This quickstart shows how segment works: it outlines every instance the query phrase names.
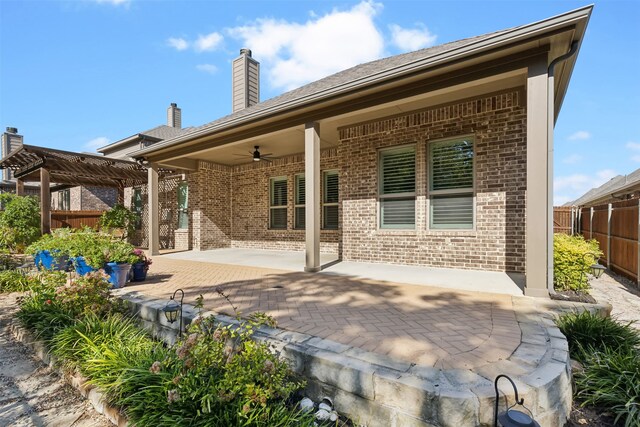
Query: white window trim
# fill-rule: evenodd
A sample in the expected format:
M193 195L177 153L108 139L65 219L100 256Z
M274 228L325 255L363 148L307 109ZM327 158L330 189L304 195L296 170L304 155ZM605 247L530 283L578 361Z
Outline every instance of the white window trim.
M435 232L476 232L476 188L477 184L476 173L476 165L477 151L476 138L474 134L467 134L454 137L427 141L427 151L426 155L427 159L427 187L427 206L426 217L428 230ZM442 143L457 141L470 138L473 142L473 184L471 188L459 189L431 190L432 159L431 152L431 144ZM450 194L471 194L472 200L472 227L468 228L453 228L433 227L432 222L432 196L445 195Z
M405 144L387 147L379 149L377 159L378 163L377 168L378 190L377 217L378 215L377 225L378 229L384 231L410 231L416 229L417 215L417 181L418 171L417 162L418 156L416 143ZM414 152L415 170L415 175L414 192L397 193L389 194L382 194L382 188L383 184L382 175L382 159L383 153L396 150L408 149L413 148ZM383 225L382 204L382 200L397 199L407 199L412 197L414 201L414 225Z
M287 223L284 227L273 228L271 221L271 211L275 209L285 209L287 219L288 217L288 193L285 200L285 204L276 206L272 205L273 197L274 186L274 182L279 181L285 181L287 185L287 194L289 189L289 184L287 176L279 176L275 177L271 177L269 180L269 195L268 193L269 201L269 230L284 230L288 229L288 218Z

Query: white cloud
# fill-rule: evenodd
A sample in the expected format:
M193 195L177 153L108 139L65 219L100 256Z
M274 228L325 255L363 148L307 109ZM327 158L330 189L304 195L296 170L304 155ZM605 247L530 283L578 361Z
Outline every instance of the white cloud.
M573 154L563 159L562 162L566 164L574 164L580 162L583 158L581 155L577 154Z
M223 39L223 36L217 32L213 32L206 35L199 35L198 39L193 44L196 51L202 52L203 51L213 51L219 46Z
M631 157L631 160L635 162L640 162L640 155L635 155Z
M189 43L183 38L176 38L172 37L168 39L167 40L167 45L174 48L179 51L181 51L185 50L189 47Z
M408 28L404 28L395 24L393 24L389 27L391 31L392 43L401 50L406 51L413 51L432 46L434 45L437 38L437 36L431 33L425 25L419 23L416 28L412 29Z
M128 6L131 1L132 0L92 0L96 3L101 4L110 4L116 6L125 5L123 6Z
M196 69L203 72L211 74L215 74L216 73L218 69L215 65L211 64L198 64L200 65L196 65Z
M108 145L111 141L106 137L99 137L92 139L83 145L83 149L85 150L94 151L101 147Z
M604 169L596 172L593 176L582 174L576 174L565 176L559 176L554 179L554 205L558 206L568 201L577 199L589 190L600 186L617 175L616 171L609 169Z
M640 152L640 143L629 141L631 142L627 142L625 146L632 151Z
M582 130L574 133L569 136L568 139L572 141L585 140L591 138L591 134L587 131Z
M348 10L334 10L322 16L311 14L311 18L305 23L299 23L273 19L259 19L248 25L231 28L227 30L231 36L242 41L243 45L251 49L264 66L270 83L273 87L288 90L358 64L380 58L384 55L384 39L382 33L375 25L374 18L382 9L382 5L369 0L361 2Z

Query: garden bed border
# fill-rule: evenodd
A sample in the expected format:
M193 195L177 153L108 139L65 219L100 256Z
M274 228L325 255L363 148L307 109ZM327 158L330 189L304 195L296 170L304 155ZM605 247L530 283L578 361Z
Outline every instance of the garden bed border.
M540 302L524 297L514 297L513 301L519 326L524 336L520 345L507 359L492 363L473 370L459 369L442 370L434 367L420 366L307 334L267 327L258 328L254 335L257 340L270 343L281 356L288 361L293 371L307 379L306 395L316 401L327 395L332 398L337 411L360 424L371 426L453 427L493 425L493 414L495 399L493 380L498 374L507 373L515 380L521 396L537 421L543 426L556 427L564 426L571 409L572 399L571 368L567 340L554 323L554 314L567 310L588 310L607 315L611 308L601 304L597 305L550 301ZM167 300L151 299L125 288L115 292L141 321L142 325L155 336L169 344L175 343L177 337L178 323L168 323L162 310ZM186 327L199 315L204 317L213 316L222 326L239 324L235 318L212 311L199 312L192 306L184 304L183 321ZM512 403L514 395L507 393Z

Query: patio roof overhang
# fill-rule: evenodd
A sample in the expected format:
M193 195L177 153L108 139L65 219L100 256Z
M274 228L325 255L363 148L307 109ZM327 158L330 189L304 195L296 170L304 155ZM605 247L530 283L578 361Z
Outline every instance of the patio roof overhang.
M26 182L41 182L40 170L44 168L48 171L51 182L58 184L122 188L147 183L147 168L143 165L136 162L110 158L102 156L83 153L79 153L29 145L23 145L0 160L0 169L11 169L14 173L14 177Z

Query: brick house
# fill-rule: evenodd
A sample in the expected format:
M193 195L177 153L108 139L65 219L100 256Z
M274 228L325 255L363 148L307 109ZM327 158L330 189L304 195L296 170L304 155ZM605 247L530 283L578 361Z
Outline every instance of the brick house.
M534 23L359 65L263 102L259 102L259 65L246 48L233 63L233 114L129 154L149 165L149 247L153 254L159 249L158 225L166 207L160 201L158 170L166 167L183 173L178 184L184 195L182 209L178 214L175 245L184 249L203 250L228 247L278 249L306 251L305 271L320 270L320 251L337 252L343 260L506 272L525 281L525 295L547 296L552 279L552 157L553 127L563 102L592 8L588 6Z

